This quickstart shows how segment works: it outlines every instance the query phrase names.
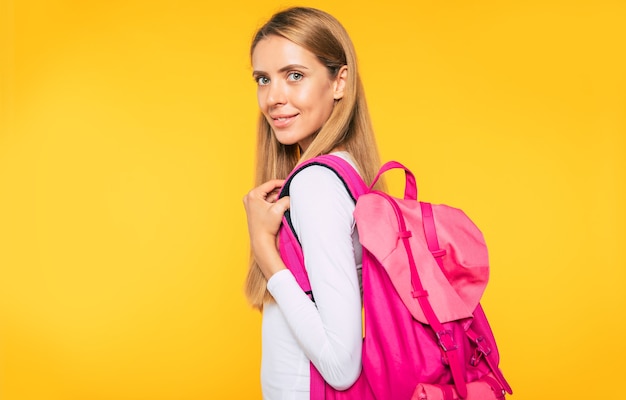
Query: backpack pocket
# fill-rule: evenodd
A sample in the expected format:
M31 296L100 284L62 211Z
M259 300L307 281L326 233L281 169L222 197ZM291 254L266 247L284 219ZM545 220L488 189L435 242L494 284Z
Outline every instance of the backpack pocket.
M439 384L433 384L419 383L416 387L411 400L501 400L505 399L505 391L491 373L478 380L467 383L467 398L461 399L455 389L454 385Z

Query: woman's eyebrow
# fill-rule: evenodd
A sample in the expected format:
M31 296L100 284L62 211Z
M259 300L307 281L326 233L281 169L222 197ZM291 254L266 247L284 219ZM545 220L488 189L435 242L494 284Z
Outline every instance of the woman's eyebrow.
M308 70L309 68L305 66L298 64L290 64L283 67L278 70L279 73L285 72L290 70L297 69ZM253 76L263 75L267 75L267 73L263 71L254 70L252 73Z

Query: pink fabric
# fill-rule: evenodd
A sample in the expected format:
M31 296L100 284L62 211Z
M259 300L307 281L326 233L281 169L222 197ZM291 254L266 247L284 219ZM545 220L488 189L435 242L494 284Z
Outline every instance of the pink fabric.
M443 205L432 206L439 246L445 253L440 268L425 240L420 203L416 201L417 191L413 174L398 162L391 162L381 168L381 173L394 168L403 168L406 173L405 199L389 199L379 193L369 192L357 173L345 161L333 156L322 156L306 162L301 168L311 163L330 165L344 181L357 201L354 213L364 254L362 274L365 335L363 345L363 370L357 382L347 391L337 391L325 383L319 373L311 365L311 399L359 400L418 399L420 395L425 400L436 398L432 388L438 385L453 394L449 385L453 383L455 391L470 399L487 400L495 397L472 397L478 386L473 382L489 378L490 386L497 387L497 393L511 390L498 368L499 356L493 335L479 302L488 281L488 259L486 246L480 231L462 211ZM305 292L310 290L298 242L285 219L279 238L281 255ZM415 260L418 286L412 285L408 254ZM407 226L401 228L399 213ZM448 363L453 365L454 378ZM424 304L428 315L421 309Z
M311 362L310 369L310 399L315 400L376 400L370 389L363 372L352 386L348 390L342 391L336 390L326 383L315 367ZM299 243L290 227L288 218L284 217L279 233L279 248L281 256L286 265L291 271L302 289L310 294L311 288L304 264L304 257ZM338 174L355 200L369 189L358 174L346 161L338 157L330 155L323 155L307 161L294 170L287 179L285 186L281 192L281 196L287 192L292 177L303 168L312 165L321 165L329 167Z
M440 269L427 247L422 226L422 220L419 203L413 200L396 200L402 212L411 235L409 239L415 259L421 261L416 264L424 288L429 292L429 300L439 320L445 322L471 317L482 296L488 282L489 272L487 249L481 232L461 210L443 205L433 205L434 218L439 222L437 233L447 255L444 259L444 271ZM361 243L381 264L391 279L403 302L409 309L414 318L423 323L428 323L417 300L413 297L409 270L406 266L406 251L399 244L395 213L383 197L371 193L360 197L355 212Z
M462 400L452 385L418 384L410 400ZM464 400L495 400L504 399L504 395L501 389L492 388L490 384L484 381L476 381L467 385L467 396Z

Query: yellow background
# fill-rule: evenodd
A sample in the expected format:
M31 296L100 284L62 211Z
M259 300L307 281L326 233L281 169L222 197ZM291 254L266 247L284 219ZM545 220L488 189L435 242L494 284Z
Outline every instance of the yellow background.
M250 75L248 45L255 28L289 1L69 1L1 0L0 13L0 400L64 400L259 399L260 315L247 307L241 291L248 258L247 232L241 198L251 186L256 110L255 87ZM463 208L483 231L490 249L492 276L483 303L498 340L504 371L520 400L554 399L622 398L626 351L625 229L626 181L626 4L621 1L423 1L347 2L323 0L306 3L329 11L342 21L354 39L383 158L400 160L415 171L423 199Z

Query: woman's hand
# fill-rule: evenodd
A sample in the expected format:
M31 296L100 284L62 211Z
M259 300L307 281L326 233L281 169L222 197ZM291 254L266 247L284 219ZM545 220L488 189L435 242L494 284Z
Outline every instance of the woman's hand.
M280 270L285 268L276 245L276 238L279 230L283 215L289 207L289 197L285 197L277 199L279 190L284 182L283 180L271 180L251 190L243 199L244 206L247 214L248 229L250 237L250 241L252 252L259 267L267 279Z

